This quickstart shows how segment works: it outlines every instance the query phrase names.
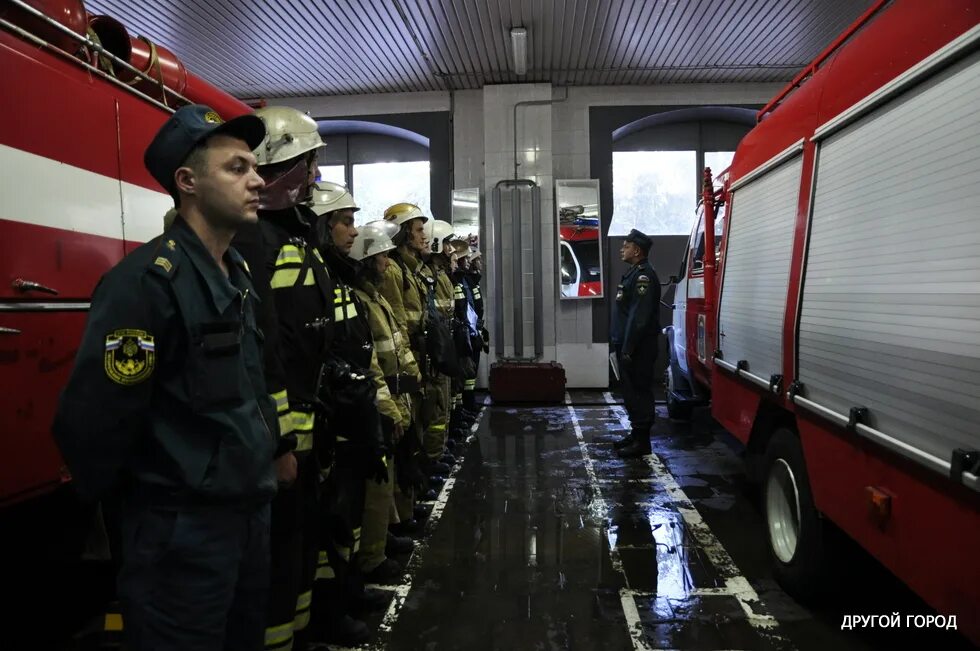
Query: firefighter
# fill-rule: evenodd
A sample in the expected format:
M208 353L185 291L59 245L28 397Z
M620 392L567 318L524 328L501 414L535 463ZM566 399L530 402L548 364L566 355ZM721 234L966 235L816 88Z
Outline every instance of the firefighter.
M480 355L489 353L489 333L485 326L484 315L484 303L481 286L483 263L481 252L477 249L472 251L466 258L465 264L466 270L465 276L476 317L476 326L479 336L474 342L473 352L477 376L479 373ZM475 395L472 391L468 397L464 394L464 405L474 418L478 411L475 399Z
M269 564L269 505L277 488L273 456L278 435L275 405L269 397L262 371L262 341L256 321L257 302L248 266L230 244L237 228L254 221L263 180L255 171L252 150L266 134L261 120L249 115L225 122L206 105L182 106L163 124L144 154L147 170L174 198L178 213L170 230L138 248L104 276L97 289L72 373L59 404L52 429L78 489L85 497L121 500L122 562L118 583L128 649L261 650Z
M661 290L658 277L647 259L651 243L650 238L634 228L626 238L621 250L621 259L631 265L619 284L613 313L610 339L616 352L623 395L631 426L630 433L614 444L622 458L635 458L651 453L650 432L655 417L654 380L654 367L657 356L658 319Z
M392 239L397 248L389 254L392 262L388 267L380 291L391 307L403 335L407 340L424 379L427 372L427 360L425 337L427 319L428 283L422 274L423 264L421 257L428 245L423 228L428 219L415 204L400 203L391 206L384 212L384 219L400 228ZM412 410L412 424L396 448L396 470L398 475L395 498L400 523L396 530L402 533L415 533L418 519L426 514L425 507L414 502L435 499L436 495L432 489L425 490L420 463L425 456L422 450L422 421L423 387L411 394Z
M333 337L331 322L323 318L333 307L333 285L322 259L309 239L316 215L304 204L311 196L319 148L323 146L315 120L289 107L264 107L255 112L266 124L268 134L256 151L260 172L266 183L260 200L259 221L255 228L241 231L236 242L256 273L256 284L264 315L261 326L266 336L265 370L268 386L277 406L282 436L279 446L279 463L296 463L298 477L292 485L282 486L272 508L272 570L270 604L266 630L266 651L280 651L302 647L311 637L328 638L346 643L367 640L367 626L347 616L340 588L321 591L318 607L336 613L328 630L313 632L309 628L315 573L331 575L339 587L340 560L331 567L317 567L318 538L336 534L319 517L319 502L333 497L320 480L332 468L333 434L325 427L316 389Z
M401 419L379 369L367 310L353 291L360 264L350 253L358 235L354 215L359 209L345 186L321 181L315 194L315 211L319 213L318 228L320 235L319 246L335 283L334 316L336 331L332 354L366 379L362 389L346 398L338 394L334 423L343 440L338 440L337 457L334 479L349 498L346 510L339 513L354 525L354 547L343 551L351 560L348 588L358 599L363 591L362 579L374 582L387 582L402 575L401 565L385 556L389 508L391 501L388 467L386 461L389 451L384 435L385 430L392 437L395 421ZM368 518L368 541L363 538L365 514ZM411 539L399 539L408 548L401 551L412 551ZM362 402L369 393L371 400L366 405ZM372 383L368 392L366 383Z
M355 292L366 310L375 345L378 379L385 387L379 386L379 410L391 420L388 432L391 446L397 445L412 424L412 394L417 393L421 385L421 378L415 358L389 304L380 293L380 287L390 262L387 253L395 248L390 238L398 232L398 227L388 222L380 221L365 225L355 241L351 257L361 262L356 277ZM413 544L410 538L386 538L390 509L393 504L396 461L393 454L388 456L389 467L388 491L382 493L369 483L362 537L361 569L368 573L376 575L385 562L386 554L407 553L412 552Z
M425 254L426 262L423 268L423 274L429 284L429 315L430 325L427 332L430 350L447 350L446 360L433 360L426 376L426 396L423 408L423 420L425 427L423 446L429 461L428 472L433 482L442 483L440 478L448 474L456 459L446 449L453 395L452 390L453 379L458 375L458 364L455 359L455 345L451 339L451 326L454 310L454 295L452 282L449 276L451 262L445 240L452 235L452 225L440 219L427 223L427 238L430 244ZM450 338L448 342L430 341L441 336Z
M476 364L474 348L478 334L473 297L466 278L467 258L470 252L468 243L464 238L458 237L451 241L453 249L451 278L454 291L454 338L460 362L461 377L455 402L450 420L450 438L448 442L463 440L475 420L475 415L466 405L475 403L473 396L476 380Z

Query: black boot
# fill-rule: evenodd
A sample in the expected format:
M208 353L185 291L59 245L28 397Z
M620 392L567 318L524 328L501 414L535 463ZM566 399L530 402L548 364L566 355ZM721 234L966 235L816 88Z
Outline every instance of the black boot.
M614 442L613 446L616 450L620 450L627 447L631 445L634 440L635 436L634 432L630 430L630 432L620 439Z
M639 458L652 453L649 435L635 437L629 445L619 450L619 457L626 459Z

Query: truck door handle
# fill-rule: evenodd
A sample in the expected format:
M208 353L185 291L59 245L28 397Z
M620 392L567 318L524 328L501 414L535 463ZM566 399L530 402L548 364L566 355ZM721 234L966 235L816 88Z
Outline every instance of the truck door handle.
M16 335L21 334L21 330L14 328L0 326L0 335Z
M33 281L26 280L21 278L18 278L12 282L12 286L17 290L24 293L34 291L55 295L59 293L56 289L45 286Z

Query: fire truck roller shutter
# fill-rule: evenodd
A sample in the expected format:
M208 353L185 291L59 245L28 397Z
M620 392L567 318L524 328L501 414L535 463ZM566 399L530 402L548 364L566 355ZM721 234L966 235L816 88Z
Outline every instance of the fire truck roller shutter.
M726 364L735 365L744 359L748 364L747 372L767 383L771 375L782 374L783 363L782 346L784 316L802 167L802 155L794 152L790 159L737 188L734 192L730 212L730 228L720 300L719 321L720 348Z
M976 53L922 82L820 142L799 337L799 374L806 399L846 417L855 405L868 408L865 425L902 443L895 450L946 474L954 448L980 449L980 339L980 224L976 213L980 200L980 111L980 53Z

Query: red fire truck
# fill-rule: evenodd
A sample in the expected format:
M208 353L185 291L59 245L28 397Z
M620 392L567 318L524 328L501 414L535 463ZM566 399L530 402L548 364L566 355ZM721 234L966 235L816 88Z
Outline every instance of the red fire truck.
M743 139L719 191L706 170L702 212L677 283L668 375L669 406L676 415L693 401L710 399L712 416L746 445L750 475L760 481L776 578L792 593L807 594L825 569L828 521L852 538L935 608L939 617L956 616L958 628L980 643L980 272L978 207L980 193L980 7L975 0L950 0L940 3L898 0L876 3L759 113L759 124Z
M4 99L0 130L0 435L0 528L26 549L50 550L52 544L66 554L73 553L91 521L62 488L70 479L49 432L59 393L69 374L84 325L91 296L99 277L134 247L162 232L163 216L173 203L143 167L143 150L174 107L191 102L209 104L227 120L252 109L190 73L171 52L145 38L130 36L121 24L109 17L88 15L80 0L6 0L0 8L0 92Z
M601 269L598 219L576 218L560 222L559 237L561 284L562 297L573 298L594 298L602 295Z

